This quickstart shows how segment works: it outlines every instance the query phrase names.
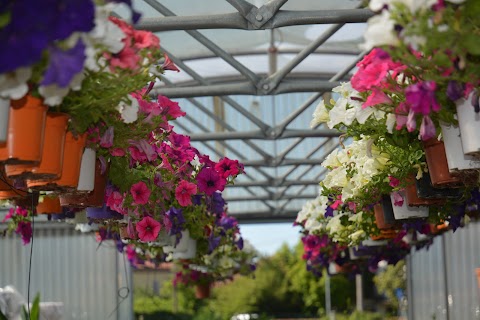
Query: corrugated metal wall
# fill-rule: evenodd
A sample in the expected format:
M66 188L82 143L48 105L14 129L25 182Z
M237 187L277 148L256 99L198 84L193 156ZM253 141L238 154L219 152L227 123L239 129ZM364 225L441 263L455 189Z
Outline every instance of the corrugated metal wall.
M84 234L74 230L72 226L54 223L37 223L34 240L31 281L31 301L36 293L40 293L41 302L64 302L65 319L123 319L128 320L133 319L131 294L125 299L121 299L118 295L119 291L125 284L125 276L131 277L128 262L126 263L127 273L124 266L123 256L117 253L115 247L111 244L103 244L99 247L93 234ZM0 239L0 288L10 284L14 286L27 299L28 270L30 253L30 245L23 246L19 237L15 235ZM123 289L121 294L125 293Z
M409 320L433 319L438 320L467 320L480 319L480 293L475 274L475 269L480 267L480 223L471 223L466 228L460 229L454 233L450 232L435 238L432 247L413 252L408 259L408 266Z

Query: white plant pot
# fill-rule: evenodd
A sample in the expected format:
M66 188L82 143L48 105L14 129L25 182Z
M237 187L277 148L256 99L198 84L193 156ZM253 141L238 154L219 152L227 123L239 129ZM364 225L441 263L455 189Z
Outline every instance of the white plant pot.
M11 100L7 99L0 98L0 144L5 143L7 139L8 135L8 125L10 109L10 101Z
M461 99L457 101L456 106L459 125L460 130L463 149L464 154L471 155L480 154L480 113L476 113L471 103L472 94L466 99Z
M451 126L441 125L442 133L446 154L449 170L451 172L466 170L476 169L480 168L480 161L475 157L470 155L466 155L463 150L462 143L462 139L459 127Z
M82 158L80 170L79 180L77 188L78 191L88 192L93 191L95 183L95 170L96 154L95 150L89 148L85 148Z
M408 219L415 218L424 218L428 217L429 212L429 208L426 206L412 207L408 206L406 197L404 191L399 191L400 195L403 197L404 201L402 206L397 206L393 203L395 203L393 194L390 195L395 219L398 220Z
M196 254L196 247L197 243L195 239L190 238L189 237L188 242L187 250L183 252L178 252L174 251L173 254L173 258L174 260L185 259L191 259L195 258Z
M187 231L182 231L182 237L177 245L175 246L176 239L175 236L170 236L172 245L162 247L165 253L173 253L173 260L184 259L191 259L195 257L196 253L196 240L190 237L188 229Z

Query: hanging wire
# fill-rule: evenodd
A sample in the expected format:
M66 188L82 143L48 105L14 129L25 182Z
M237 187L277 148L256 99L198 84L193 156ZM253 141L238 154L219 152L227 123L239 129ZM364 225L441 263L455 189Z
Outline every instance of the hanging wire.
M125 286L121 287L117 290L117 294L120 299L116 306L109 315L108 318L109 319L113 316L123 302L129 297L130 293L130 287L128 279L127 265L126 263L125 252L122 253L124 269L125 277Z
M35 200L35 193L27 191L27 195L31 196L31 212L30 212L32 219L31 228L32 226L32 234L30 244L30 249L29 264L28 271L27 294L27 315L29 320L31 319L30 297L31 287L31 276L33 251L34 243L34 235L35 227L34 229L35 222L34 218ZM25 195L21 194L17 188L10 184L5 173L2 170L0 177L0 179L14 191L18 195L23 196Z

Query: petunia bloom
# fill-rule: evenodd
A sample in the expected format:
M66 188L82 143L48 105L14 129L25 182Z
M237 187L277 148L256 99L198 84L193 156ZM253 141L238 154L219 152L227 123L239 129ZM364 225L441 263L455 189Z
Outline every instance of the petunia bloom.
M156 240L161 229L161 225L159 222L152 218L148 216L145 216L141 221L136 224L136 231L137 229L139 239L144 242L152 242Z
M197 193L197 186L193 183L191 183L185 180L182 180L176 188L175 190L175 194L176 198L181 206L187 206L192 205L192 201L191 196Z
M114 133L114 129L111 125L105 132L101 138L100 141L100 146L104 148L109 148L113 146Z
M434 81L426 81L424 82L416 83L409 86L405 89L406 102L410 105L412 110L416 113L420 113L424 115L429 115L432 111L439 112L440 110L440 106L435 96L436 84Z
M238 160L232 160L226 157L222 159L215 165L215 169L223 178L227 179L230 175L231 176L235 177L236 176L242 171L243 167L241 164L239 164Z
M17 229L14 231L21 236L24 245L25 245L29 243L31 238L32 238L32 231L31 222L21 221L18 224Z
M204 167L197 176L198 186L199 191L204 192L210 196L216 191L223 191L226 184L226 180L222 177L212 168Z
M132 194L134 202L137 205L141 204L145 204L148 202L151 192L143 181L141 181L131 186L130 191L131 195Z

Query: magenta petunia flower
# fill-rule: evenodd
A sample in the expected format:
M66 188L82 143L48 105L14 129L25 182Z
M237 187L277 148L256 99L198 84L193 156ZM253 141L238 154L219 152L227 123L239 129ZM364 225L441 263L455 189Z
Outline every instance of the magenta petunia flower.
M389 185L392 187L396 187L400 184L400 180L392 176L388 176L389 181Z
M226 157L222 159L216 164L215 165L215 169L222 177L226 179L230 176L234 177L238 175L241 170L241 167L238 161L239 160L232 160Z
M24 245L29 244L32 237L32 231L31 222L21 221L18 224L17 229L14 231L21 236Z
M402 195L398 192L394 192L393 195L394 205L397 206L403 206L404 202L404 199Z
M176 65L171 60L168 55L164 54L165 60L162 66L163 69L165 70L169 70L173 71L180 72L180 71Z
M161 95L159 95L157 99L157 101L159 105L162 109L164 114L171 117L171 119L175 119L179 117L187 115L186 114L186 113L182 111L178 103L173 101L166 97Z
M380 104L388 104L392 103L392 100L381 90L377 88L373 88L371 93L363 104L362 108L373 106Z
M182 180L176 188L175 190L175 194L176 198L181 206L188 206L192 204L191 196L196 194L197 192L197 186L193 183L191 183L185 180Z
M155 241L161 229L161 225L159 222L152 218L148 216L145 216L141 221L136 224L136 231L137 229L139 239L144 242L151 242Z
M198 188L201 192L205 192L206 194L211 196L215 191L223 191L226 184L226 179L222 178L213 168L204 167L197 176L197 182Z
M424 115L429 115L432 111L439 112L440 110L440 106L435 96L436 87L436 83L433 81L426 81L424 82L416 83L411 85L405 89L406 102L410 105L412 110L416 113L420 113Z
M132 194L134 202L137 205L141 204L145 204L148 202L151 192L143 181L141 181L131 186L130 191L131 195Z

